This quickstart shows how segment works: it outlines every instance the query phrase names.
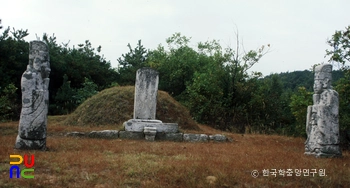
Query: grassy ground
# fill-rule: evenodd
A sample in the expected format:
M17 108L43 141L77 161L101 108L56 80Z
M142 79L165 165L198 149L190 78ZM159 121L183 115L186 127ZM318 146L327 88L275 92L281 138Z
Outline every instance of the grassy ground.
M343 158L319 159L303 155L304 149L304 139L270 135L245 135L224 133L232 138L234 142L220 143L149 142L144 141L92 139L68 137L62 136L68 131L79 131L86 132L94 130L115 129L114 126L101 127L79 126L65 126L60 123L66 117L49 117L47 145L50 151L21 151L13 149L17 132L18 122L0 123L0 187L94 187L98 188L107 187L350 187L350 151L343 151ZM9 179L10 154L33 154L35 158L35 166L34 179ZM302 169L316 170L325 169L325 177L315 173L315 177L303 175L297 177L294 172L291 177L284 177L278 174L276 178L270 174L263 177L263 169L273 170ZM201 125L202 132L209 134L223 133L219 131ZM250 174L254 170L258 170L259 176L255 178Z

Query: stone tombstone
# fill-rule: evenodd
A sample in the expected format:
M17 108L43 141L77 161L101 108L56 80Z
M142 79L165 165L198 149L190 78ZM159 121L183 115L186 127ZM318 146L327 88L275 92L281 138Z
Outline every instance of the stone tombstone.
M37 149L46 150L46 140L47 118L49 99L49 94L48 92L50 68L48 47L43 41L31 41L29 45L29 63L26 70L23 74L21 80L22 102L22 106L19 125L18 135L16 139L15 148L20 149Z
M137 69L135 87L134 108L134 113L133 118L135 119L154 120L156 116L157 93L158 91L159 74L156 70L146 67L145 67L138 70Z
M134 110L133 118L123 123L125 130L120 132L119 135L120 138L137 138L142 135L146 140L153 141L156 139L156 135L163 134L176 133L180 130L177 123L164 123L160 120L156 120L156 114L157 98L158 90L159 74L157 71L150 68L142 68L138 70L137 69L135 85Z
M305 143L305 155L313 155L317 157L338 157L342 155L341 150L339 146L340 141L339 132L339 119L338 115L339 109L339 97L337 92L331 88L332 74L332 65L328 64L324 64L315 67L314 85L313 105L307 107L307 116L306 127L307 139Z

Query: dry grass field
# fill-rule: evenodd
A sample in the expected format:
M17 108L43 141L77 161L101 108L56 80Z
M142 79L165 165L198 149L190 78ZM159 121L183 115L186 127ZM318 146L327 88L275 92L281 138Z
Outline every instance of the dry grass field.
M98 188L109 187L350 187L350 151L343 151L343 158L316 158L303 155L304 149L304 139L271 135L237 134L223 133L233 139L233 142L221 143L153 142L115 139L116 140L67 137L63 135L68 132L75 131L87 132L92 130L117 129L112 126L97 127L85 126L68 126L60 124L65 117L49 117L47 145L49 151L22 151L13 149L17 132L18 122L0 123L0 187L94 187ZM34 179L15 178L9 179L10 159L9 154L17 154L22 155L27 154L35 156ZM313 176L304 174L297 176L294 169L325 170L325 177L318 173ZM202 125L200 131L209 134L216 134L221 132ZM283 175L278 173L279 169L293 169L292 176ZM252 177L252 170L257 170L259 173L258 177ZM264 169L270 171L266 176L262 175ZM272 173L274 168L277 172L276 178ZM23 164L19 167L24 168Z

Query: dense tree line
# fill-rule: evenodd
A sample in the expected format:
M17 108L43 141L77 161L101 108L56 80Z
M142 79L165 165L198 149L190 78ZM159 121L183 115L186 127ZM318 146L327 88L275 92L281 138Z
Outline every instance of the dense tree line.
M278 76L281 81L283 84L283 90L287 90L289 89L293 91L297 91L299 87L306 87L307 91L312 91L313 89L314 76L312 68L309 69L311 70L297 71L291 72L279 73ZM344 77L344 72L341 70L334 70L332 74L333 83L336 83L340 78ZM264 78L268 78L272 76L273 75L269 75Z
M159 89L166 91L183 104L189 109L193 118L200 123L204 123L219 129L244 133L245 132L275 133L291 135L305 135L305 127L306 107L312 104L313 80L313 71L309 70L275 74L263 77L260 72L249 71L269 50L270 45L264 45L254 50L243 51L238 40L235 48L223 48L216 40L197 43L196 47L191 43L191 39L176 32L175 34L166 39L166 47L160 44L156 49L146 49L139 40L135 48L128 44L129 51L118 59L119 67L113 69L108 61L101 55L101 46L94 49L88 40L70 49L67 44L57 44L55 36L44 35L43 40L49 45L51 62L50 89L50 106L49 113L53 115L70 113L87 98L101 90L116 85L134 85L136 70L142 67L151 67L159 71L160 76ZM0 62L1 86L0 111L1 119L17 119L20 107L20 78L28 62L28 43L24 39L28 34L28 30L11 30L7 28L0 37ZM333 61L338 61L344 65L342 70L334 72L333 76L335 83L333 84L340 95L341 129L346 131L350 122L349 109L350 74L346 65L349 56L345 38L349 34L345 32L338 32L329 41L330 45L339 47L333 51L326 51Z
M78 44L78 47L69 48L67 44L57 44L55 36L49 36L44 34L42 40L49 46L51 69L49 91L50 99L49 114L66 114L71 112L82 102L88 97L105 88L109 87L115 83L118 74L115 70L111 68L110 64L104 57L99 55L101 48L100 46L95 50L87 39L84 44ZM18 30L7 28L0 37L0 68L1 80L0 84L1 90L1 98L4 102L0 102L0 113L1 119L9 118L12 119L18 119L21 106L21 96L20 83L21 77L28 63L29 43L23 39L29 34L27 30Z
M270 75L263 78L261 73L248 71L253 65L259 61L268 50L269 45L244 53L239 50L239 41L236 49L229 48L223 49L216 40L198 43L196 49L190 46L190 38L183 36L179 33L175 33L174 35L166 39L167 47L160 45L155 49L146 51L139 40L136 48L132 49L129 43L130 52L118 60L128 69L133 76L139 67L148 66L157 69L160 74L159 88L168 92L179 101L188 107L194 119L201 123L208 124L216 128L241 132L275 133L299 136L306 136L305 131L306 112L307 106L312 104L312 100L314 76L313 70L297 71ZM347 84L348 80L347 69L333 71L333 85L341 95L340 106L340 122L342 131L349 130L349 107ZM130 77L134 80L127 82L117 82L122 85L133 83L136 77ZM328 51L326 55L332 55ZM128 59L132 60L130 64Z
M240 132L253 132L293 134L298 135L295 124L295 118L291 112L290 103L290 99L295 89L285 89L286 85L291 82L282 82L279 75L273 75L263 78L261 73L248 70L264 56L268 51L269 45L263 46L256 50L252 50L245 53L241 52L238 43L236 49L229 48L223 49L217 41L200 42L195 49L190 46L190 38L183 36L179 33L175 33L174 35L166 39L168 47L160 45L155 49L146 51L139 41L137 47L133 51L129 44L130 52L125 55L119 60L124 63L123 69L128 68L132 75L134 75L138 67L147 66L157 69L160 74L160 79L159 88L168 92L190 110L191 114L196 121L207 124L219 129ZM134 76L130 82L117 82L122 85L132 83L136 80ZM310 80L313 82L312 73L306 72L311 76ZM129 58L135 56L139 57L143 54L142 58ZM297 85L306 84L298 82ZM132 60L128 65L128 59Z

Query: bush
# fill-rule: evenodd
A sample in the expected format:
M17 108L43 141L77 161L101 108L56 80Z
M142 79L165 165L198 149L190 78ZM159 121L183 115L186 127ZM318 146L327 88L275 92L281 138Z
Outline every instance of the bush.
M71 87L70 83L72 82L68 81L68 75L63 75L64 81L62 85L59 89L55 97L56 104L55 105L51 105L50 107L54 112L54 114L67 114L71 112L88 98L96 94L97 92L97 85L93 82L87 78L85 78L85 80L83 84L82 83L82 88L76 89Z
M0 89L0 121L12 120L13 119L18 118L20 107L17 103L16 101L17 99L16 91L17 89L14 84L11 83L3 89L0 87L1 91Z

